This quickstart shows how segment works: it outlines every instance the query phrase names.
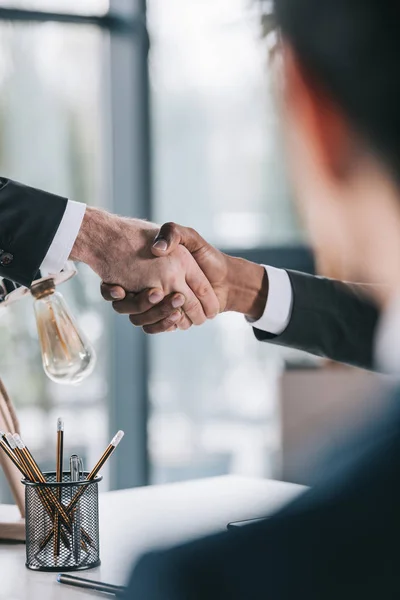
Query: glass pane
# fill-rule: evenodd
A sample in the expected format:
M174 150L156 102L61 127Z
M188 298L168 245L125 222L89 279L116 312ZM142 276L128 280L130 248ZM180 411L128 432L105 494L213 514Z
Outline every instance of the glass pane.
M10 8L45 11L56 13L62 13L88 15L101 15L106 13L109 8L109 0L2 0L1 6L5 8Z
M0 28L0 174L78 200L91 202L110 208L106 192L108 185L104 158L103 101L105 97L102 74L104 34L92 27L52 24L13 24L2 22ZM49 381L43 373L31 298L25 298L7 309L0 309L0 373L17 408L23 435L43 468L54 468L56 418L61 415L65 420L65 458L75 451L82 455L87 466L94 465L108 441L107 413L108 351L108 327L106 317L107 306L100 299L98 278L86 268L79 267L79 275L59 288L97 350L99 364L89 379L78 387L60 386Z
M302 237L290 202L279 145L277 116L272 97L265 39L261 40L260 11L261 2L244 0L149 0L149 30L152 35L151 74L153 110L154 186L155 219L162 221L172 220L194 226L208 239L221 246L244 247L295 242Z
M302 239L291 205L281 160L276 112L270 91L265 43L260 40L259 3L246 0L171 0L149 0L149 14L152 37L151 72L153 104L155 220L159 221L174 220L197 228L212 242L227 247L287 244ZM269 477L274 474L279 455L279 412L277 386L284 358L305 360L304 356L257 342L250 327L241 316L228 313L199 328L151 338L151 380L150 391L152 407L149 426L152 480L159 482L230 473Z

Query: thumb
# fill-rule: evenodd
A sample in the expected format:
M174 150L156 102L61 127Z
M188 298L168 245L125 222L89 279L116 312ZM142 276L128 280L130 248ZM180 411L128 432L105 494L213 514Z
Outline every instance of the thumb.
M171 222L163 225L162 226L153 243L151 250L155 256L164 256L169 254L176 249L179 244L185 246L190 253L194 253L202 248L206 243L205 241L194 229L178 225Z

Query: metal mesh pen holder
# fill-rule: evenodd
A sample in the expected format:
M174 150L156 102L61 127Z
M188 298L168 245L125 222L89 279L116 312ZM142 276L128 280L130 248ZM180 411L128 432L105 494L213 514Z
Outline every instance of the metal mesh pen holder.
M34 483L23 479L25 487L26 517L26 565L29 569L41 571L66 571L90 569L100 565L99 544L98 482L103 478L99 476L92 480L71 481L70 472L64 473L62 482L57 483L55 472L44 473L47 483ZM87 478L88 473L82 475Z

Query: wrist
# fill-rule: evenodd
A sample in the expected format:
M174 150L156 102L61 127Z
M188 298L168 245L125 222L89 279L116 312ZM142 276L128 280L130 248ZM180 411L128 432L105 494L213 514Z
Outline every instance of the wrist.
M102 210L90 207L86 207L86 209L78 235L76 239L69 258L72 260L82 262L89 265L94 271L98 272L99 267L105 260L105 249L104 238L107 239L110 226L109 222L111 215Z
M268 277L265 268L255 263L239 258L227 256L227 300L226 311L231 311L238 312L253 320L258 320L264 312L268 296Z

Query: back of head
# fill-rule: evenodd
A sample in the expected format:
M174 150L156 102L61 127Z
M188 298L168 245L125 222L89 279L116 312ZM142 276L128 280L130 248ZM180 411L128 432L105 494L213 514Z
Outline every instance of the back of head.
M396 0L275 0L275 10L277 22L285 39L289 42L303 66L338 106L346 117L354 130L376 156L380 158L396 180L400 183L400 37L399 33L400 15L400 2Z

